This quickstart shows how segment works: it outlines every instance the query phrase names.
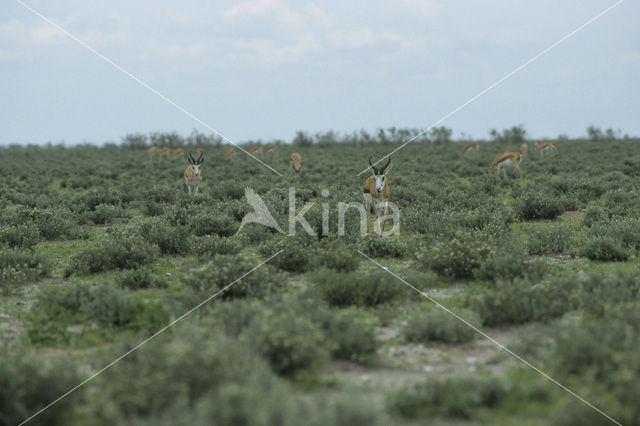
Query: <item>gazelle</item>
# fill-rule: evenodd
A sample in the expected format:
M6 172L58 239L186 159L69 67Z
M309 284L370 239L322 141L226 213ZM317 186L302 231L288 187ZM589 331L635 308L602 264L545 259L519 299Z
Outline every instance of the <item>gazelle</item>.
M261 146L255 145L250 148L248 152L251 155L255 154L253 153L258 153L262 156L263 153L262 148Z
M514 167L519 173L520 182L522 179L522 172L519 166L522 158L521 154L516 152L506 152L496 156L494 159L488 172L488 174L492 174L497 168L498 174L502 170L505 177L506 177L506 172L505 168L510 167Z
M528 145L525 143L524 142L521 146L521 153L523 159L525 157L528 150Z
M295 152L291 154L290 159L290 164L292 168L297 175L301 175L301 155L296 152Z
M171 159L177 158L178 157L183 157L184 155L184 150L180 148L177 148L179 149L174 150L172 154L171 155Z
M380 233L381 236L384 230L388 208L388 200L390 193L389 186L386 177L387 173L392 169L391 160L390 156L385 166L379 169L373 165L369 157L369 165L372 171L372 176L367 179L364 184L363 193L368 217L370 208L373 208L376 220L375 219L374 228L380 229L379 219L380 215L379 209L384 206L384 218Z
M538 154L542 155L546 153L556 153L558 152L557 147L557 142L545 142L543 143L537 143L536 146L536 154Z
M271 153L275 153L277 149L277 146L274 144L270 144L272 145L268 145L263 149L264 154Z
M202 173L200 169L200 166L204 160L202 152L200 150L200 154L197 160L194 159L191 152L190 153L188 159L190 165L186 169L184 175L186 184L190 195L192 194L191 186L195 186L195 195L199 194L198 193L199 185L202 179Z
M149 159L152 160L153 158L154 152L155 154L156 148L154 147L152 147L147 150L148 155Z
M473 152L477 152L479 148L479 145L476 143L469 143L464 146L460 154L460 156L463 156Z
M156 152L158 153L158 157L162 157L169 158L170 152L170 148L166 147L162 147L164 148L156 148Z
M235 148L231 147L226 151L225 159L228 160L233 156L236 152Z

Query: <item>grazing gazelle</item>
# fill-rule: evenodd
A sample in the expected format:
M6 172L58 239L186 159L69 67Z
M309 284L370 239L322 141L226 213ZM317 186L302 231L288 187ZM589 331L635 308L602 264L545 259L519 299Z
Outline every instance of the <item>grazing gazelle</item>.
M186 184L190 195L192 194L191 186L195 186L195 195L199 194L198 193L199 185L202 179L202 174L200 166L204 160L202 152L200 150L200 154L197 160L194 159L191 152L190 153L188 159L190 164L185 171L184 175Z
M162 147L164 148L156 148L156 152L158 153L158 157L162 157L169 158L170 152L170 148L166 147Z
M257 145L255 145L250 148L248 152L248 155L253 155L254 153L258 153L262 156L263 153L262 148L261 146Z
M542 155L546 153L556 153L558 152L557 147L557 142L544 142L542 143L537 143L536 146L536 154L538 154Z
M275 153L276 149L277 151L277 146L274 144L270 144L272 145L268 145L263 149L264 154L271 153Z
M506 172L505 168L510 167L514 167L519 173L520 181L522 181L522 172L519 166L522 158L521 154L516 152L506 152L496 156L494 159L488 172L488 174L492 174L497 168L499 174L500 170L502 170L505 177L506 176Z
M225 159L228 160L233 156L236 152L235 148L231 147L226 151L226 154Z
M390 156L385 166L379 169L373 165L369 157L369 165L372 171L372 176L367 179L364 184L363 193L368 217L370 208L374 210L376 220L374 224L374 229L380 229L379 218L380 220L380 208L384 207L384 217L380 233L381 236L384 231L388 206L388 200L390 193L389 185L386 179L386 175L392 169L391 160Z
M156 148L154 147L152 147L148 149L147 153L150 160L153 159L153 156L156 150Z
M301 174L301 155L296 152L295 152L291 154L290 159L290 164L295 173L299 175Z
M184 155L184 150L180 148L177 148L179 149L174 150L172 154L171 155L171 159L177 158L178 157L183 157Z
M462 150L460 156L463 156L473 152L477 152L479 148L479 145L476 143L470 143L466 145L465 145Z
M522 158L524 158L525 157L528 150L528 145L525 143L524 142L521 146L521 150Z

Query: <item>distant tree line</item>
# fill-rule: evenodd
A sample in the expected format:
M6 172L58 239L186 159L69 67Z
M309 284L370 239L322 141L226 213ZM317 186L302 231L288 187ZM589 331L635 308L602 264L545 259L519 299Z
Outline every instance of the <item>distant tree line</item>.
M395 127L379 128L372 132L363 129L349 133L343 133L331 130L324 132L311 133L299 130L291 141L293 145L302 147L319 146L326 146L336 144L398 144L406 142L444 144L452 141L453 129L441 126L427 130L415 128L399 128ZM194 129L189 135L185 137L176 132L166 132L136 133L128 134L122 138L121 145L134 149L142 149L154 146L166 146L170 148L188 146L201 146L221 145L223 141L222 137L212 134L207 135ZM527 140L527 133L523 125L519 124L500 131L494 128L489 130L490 141L497 142L521 143ZM587 139L601 141L620 139L621 135L620 129L607 128L606 131L592 125L587 128ZM252 145L260 145L267 143L261 140L249 140L241 143ZM286 141L277 139L267 142L273 144L285 144ZM463 134L460 140L468 141L473 139ZM569 136L559 135L557 140L567 140ZM623 138L628 139L626 133Z

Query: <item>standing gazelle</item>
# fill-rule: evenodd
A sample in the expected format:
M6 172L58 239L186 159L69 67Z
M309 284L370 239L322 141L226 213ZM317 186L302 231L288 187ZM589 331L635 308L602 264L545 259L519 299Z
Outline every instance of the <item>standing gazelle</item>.
M197 160L194 159L191 151L188 158L190 165L186 169L184 175L186 184L190 195L192 194L191 186L195 186L195 195L199 194L198 193L199 185L202 179L202 173L200 167L204 160L202 152L201 151Z
M496 156L493 161L487 174L492 174L497 168L498 174L502 169L504 176L506 176L506 172L505 168L510 167L514 167L519 173L519 178L522 183L522 172L519 166L522 158L521 154L516 152L506 152Z
M525 143L524 142L521 146L521 153L523 160L528 150L528 145Z
M464 146L461 152L460 156L464 156L468 154L473 152L477 152L479 148L479 145L476 143L469 143Z
M557 146L558 146L557 142L541 142L536 144L536 154L542 155L546 153L557 153L558 151Z
M301 175L301 155L296 152L295 152L291 154L290 159L290 164L292 168L297 175Z
M369 157L369 165L372 171L372 176L367 179L364 184L363 193L368 217L370 208L373 208L375 215L374 229L380 229L380 209L384 206L384 213L382 226L379 234L383 235L388 207L388 200L390 193L389 185L386 179L386 175L392 168L390 156L385 166L379 169L373 165Z

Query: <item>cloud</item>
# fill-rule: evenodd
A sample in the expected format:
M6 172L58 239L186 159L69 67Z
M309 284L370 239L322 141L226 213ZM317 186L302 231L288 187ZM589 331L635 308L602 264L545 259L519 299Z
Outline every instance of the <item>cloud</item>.
M412 14L416 14L425 17L432 17L438 14L441 7L439 2L435 0L401 0L401 6Z
M295 43L291 44L279 45L272 40L261 39L241 40L235 42L234 47L242 51L241 55L249 62L257 62L262 65L276 66L283 64L300 62L308 58L309 54L317 52L321 49L321 45L315 36L310 33L306 33Z
M275 21L282 25L301 28L312 23L320 23L325 24L331 21L331 15L314 3L309 3L300 11L295 10L289 6L285 0L249 0L240 3L224 12L224 19L231 20L246 16L255 16L266 19L270 19Z

